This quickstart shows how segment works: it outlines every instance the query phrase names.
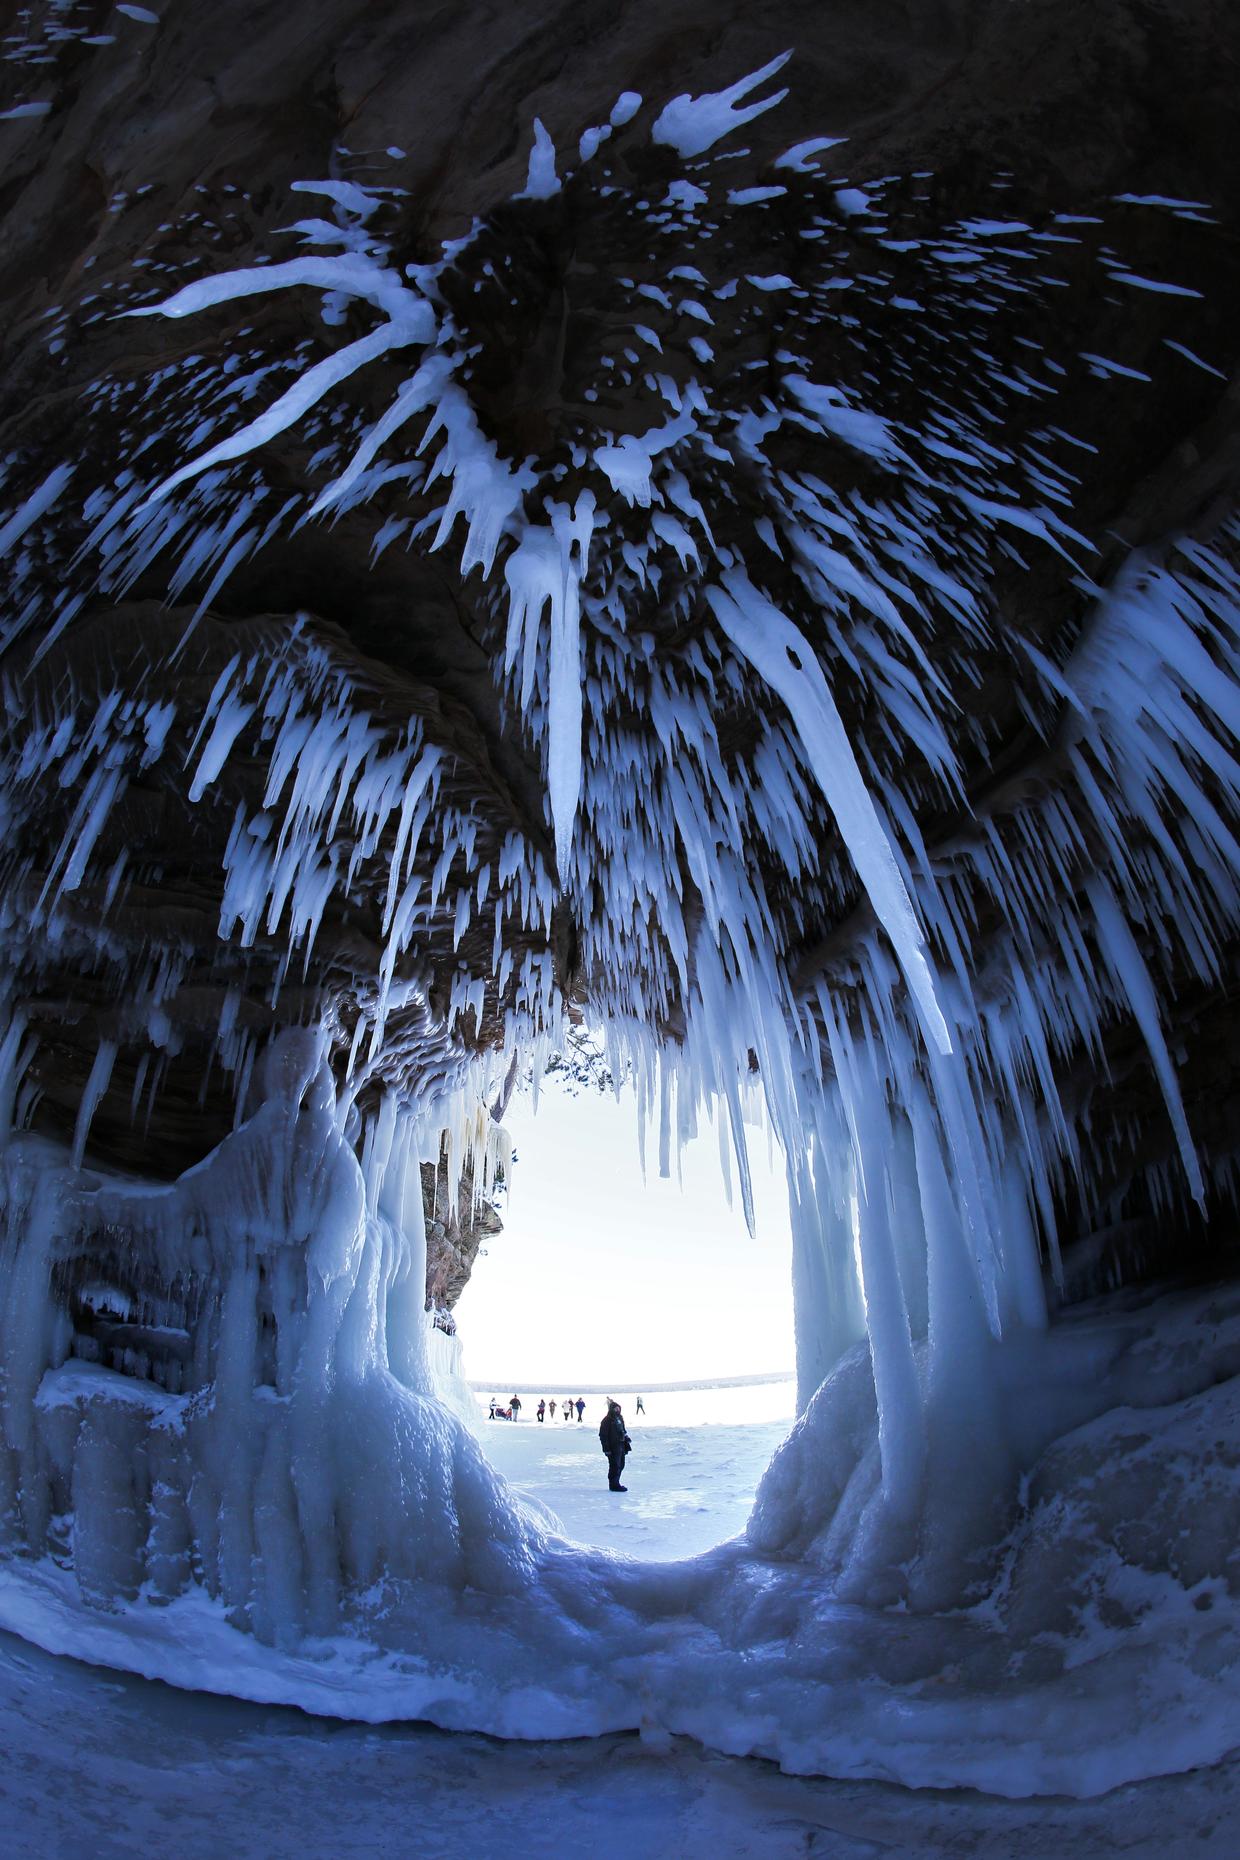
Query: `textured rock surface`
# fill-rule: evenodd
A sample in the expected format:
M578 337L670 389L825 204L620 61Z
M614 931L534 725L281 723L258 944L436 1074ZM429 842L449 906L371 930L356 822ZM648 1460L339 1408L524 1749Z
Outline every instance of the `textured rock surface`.
M434 1313L437 1326L452 1335L456 1327L451 1312L466 1284L484 1242L503 1231L503 1223L489 1201L474 1207L469 1180L461 1185L460 1194L450 1181L447 1167L442 1163L437 1172L428 1165L421 1166L427 1215L427 1305Z

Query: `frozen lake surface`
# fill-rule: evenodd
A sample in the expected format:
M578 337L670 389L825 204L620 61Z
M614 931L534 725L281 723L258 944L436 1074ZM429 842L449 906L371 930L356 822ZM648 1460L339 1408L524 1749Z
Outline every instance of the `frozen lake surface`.
M596 1431L604 1410L604 1398L589 1394L583 1423L548 1420L540 1425L533 1416L537 1398L526 1398L520 1422L483 1422L482 1441L491 1463L515 1486L549 1506L575 1540L659 1561L695 1555L742 1531L749 1515L756 1486L793 1419L793 1383L789 1381L734 1388L654 1391L644 1397L648 1414L636 1416L634 1397L618 1390L634 1449L623 1474L628 1491L618 1496L607 1490L607 1465Z

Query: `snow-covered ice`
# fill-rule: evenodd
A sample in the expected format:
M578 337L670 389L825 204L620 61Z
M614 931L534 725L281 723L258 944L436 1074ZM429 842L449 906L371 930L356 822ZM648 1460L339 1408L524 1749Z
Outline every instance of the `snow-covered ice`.
M791 1380L753 1387L645 1393L646 1415L637 1415L634 1396L617 1389L634 1448L624 1472L627 1493L616 1498L607 1491L607 1464L596 1432L605 1406L598 1395L587 1396L583 1421L563 1422L558 1405L556 1419L536 1422L536 1396L523 1396L523 1414L517 1423L483 1421L482 1444L489 1460L519 1492L528 1493L552 1509L569 1535L578 1541L657 1561L693 1556L745 1530L759 1480L794 1419Z
M717 1751L773 1758L789 1772L897 1780L914 1787L972 1786L999 1795L1098 1795L1133 1780L1219 1761L1240 1744L1240 1614L1236 1605L1240 1488L1234 1444L1240 1368L1240 1291L1205 1288L1105 1300L999 1348L993 1415L976 1413L927 1459L933 1483L913 1521L886 1482L868 1349L851 1349L773 1456L743 1535L667 1560L733 1527L760 1451L784 1424L755 1428L749 1471L716 1488L714 1516L689 1511L699 1478L740 1430L705 1423L652 1443L646 1474L639 1428L629 1494L606 1493L597 1441L585 1423L471 1423L527 1480L529 1499L498 1481L448 1407L430 1408L378 1370L344 1367L338 1422L320 1440L293 1430L334 1420L309 1393L307 1407L233 1380L215 1410L242 1404L250 1452L216 1455L193 1402L74 1360L42 1378L26 1454L76 1455L75 1565L62 1549L0 1566L0 1624L47 1649L180 1685L376 1723L408 1718L525 1740L639 1728L651 1738L689 1735ZM269 1486L255 1514L245 1488L259 1464L275 1469L289 1440L302 1497L368 1580L291 1634L304 1601L281 1561L283 1487ZM177 1573L176 1483L192 1471L183 1447L200 1435L196 1456L225 1494L216 1596ZM121 1485L139 1438L160 1475L147 1583L134 1592L134 1491ZM632 1501L630 1555L562 1535ZM1000 1505L984 1427L996 1424L1021 1496ZM230 1593L273 1613L267 1640L242 1630ZM37 1373L38 1337L10 1352L18 1379ZM398 1438L403 1461L381 1473L373 1457ZM335 1573L335 1559L309 1572L310 1594ZM202 1516L211 1499L201 1476L189 1500ZM434 1484L441 1496L433 1509L411 1497Z
M417 1726L326 1724L293 1711L181 1692L52 1656L0 1632L0 1837L7 1860L132 1860L133 1854L173 1851L184 1860L339 1860L343 1853L388 1860L662 1860L914 1860L1065 1860L1099 1860L1119 1853L1152 1860L1231 1860L1240 1812L1240 1766L1234 1760L1201 1772L1130 1786L1097 1801L1004 1802L972 1793L908 1792L890 1783L834 1781L780 1775L773 1765L708 1752L690 1739L622 1734L553 1743L511 1743ZM537 1735L540 1703L528 1700L529 1731Z

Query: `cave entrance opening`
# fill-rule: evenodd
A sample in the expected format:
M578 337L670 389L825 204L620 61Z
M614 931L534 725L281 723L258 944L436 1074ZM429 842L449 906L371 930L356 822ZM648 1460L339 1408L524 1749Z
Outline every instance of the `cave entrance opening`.
M759 1479L794 1416L791 1244L784 1161L759 1132L750 1133L756 1233L748 1234L737 1191L730 1203L718 1131L707 1123L671 1162L671 1177L661 1178L653 1139L642 1172L635 1093L578 1087L551 1074L537 1098L519 1093L505 1115L516 1158L500 1209L504 1231L485 1240L457 1310L465 1370L481 1415L484 1446L497 1471L551 1508L571 1537L660 1559L696 1553L742 1529ZM620 1400L633 1444L622 1497L610 1495L598 1433L608 1394ZM517 1423L487 1419L492 1398L502 1410L516 1392L522 1401Z

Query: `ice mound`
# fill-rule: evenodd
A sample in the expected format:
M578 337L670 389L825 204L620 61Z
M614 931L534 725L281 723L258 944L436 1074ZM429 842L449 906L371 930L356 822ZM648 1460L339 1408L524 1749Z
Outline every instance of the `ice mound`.
M1011 1480L998 1507L990 1480L976 1481L999 1526L987 1541L967 1544L937 1527L964 1492L924 1493L902 1597L876 1602L893 1576L881 1500L875 1403L863 1352L844 1362L771 1463L746 1537L683 1564L646 1564L535 1535L520 1584L477 1586L393 1571L347 1597L336 1633L273 1648L238 1630L232 1611L193 1582L158 1607L151 1587L101 1613L82 1610L83 1584L55 1557L7 1565L0 1579L0 1623L54 1650L170 1681L367 1721L414 1718L513 1737L555 1737L635 1727L654 1738L683 1733L721 1751L769 1757L791 1772L891 1779L916 1787L972 1786L999 1794L1097 1794L1128 1781L1214 1762L1240 1741L1240 1449L1240 1290L1209 1288L1101 1301L1065 1317L1008 1364L1004 1400L1014 1418ZM81 1364L45 1376L39 1407L84 1429L106 1425L111 1396ZM407 1487L400 1502L407 1530L420 1531L417 1496ZM348 1444L365 1439L366 1414L358 1403ZM382 1476L354 1459L360 1493ZM158 1398L144 1424L160 1422Z
M4 1372L0 1387L0 1542L7 1551L50 1558L70 1570L81 1603L106 1609L130 1600L162 1605L193 1588L213 1599L236 1625L281 1646L338 1627L342 1603L381 1579L410 1576L480 1591L527 1586L540 1531L530 1513L509 1499L458 1408L449 1365L435 1366L425 1302L425 1246L416 1126L410 1119L379 1160L372 1149L368 1179L348 1141L316 1037L288 1032L268 1052L255 1113L204 1162L164 1188L75 1169L58 1146L18 1136L0 1154L0 1257L7 1289L0 1316Z

